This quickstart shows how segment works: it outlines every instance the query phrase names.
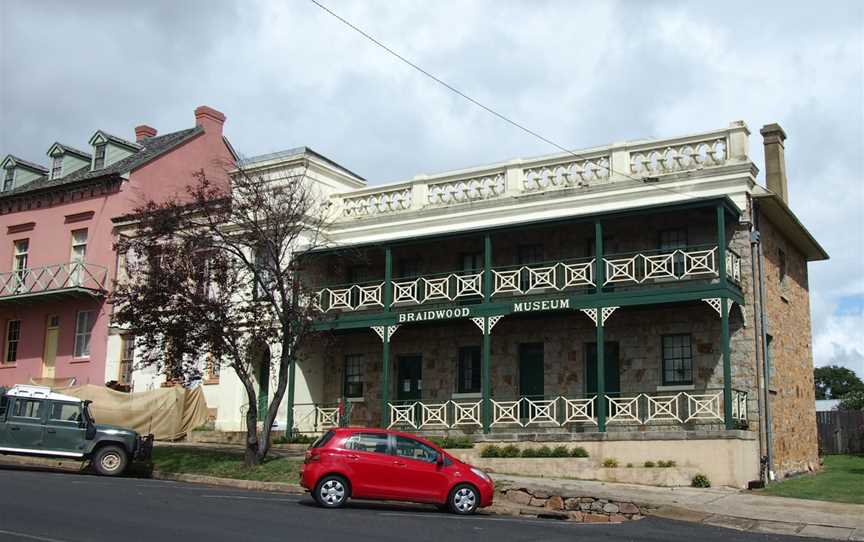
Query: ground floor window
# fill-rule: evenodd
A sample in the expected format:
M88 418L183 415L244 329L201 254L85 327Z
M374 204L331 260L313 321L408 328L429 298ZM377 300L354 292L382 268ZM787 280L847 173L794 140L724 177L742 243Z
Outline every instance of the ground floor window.
M663 335L662 340L663 362L663 385L689 385L693 383L692 372L692 359L691 336L688 334L676 334L674 335Z
M79 358L85 358L90 356L90 346L91 334L95 318L95 311L90 311L82 311L78 312L76 322L75 342L74 347L74 357Z
M21 320L9 320L7 323L5 339L5 354L3 359L7 363L13 363L17 361L17 354L20 338Z
M118 379L118 383L123 384L131 384L134 360L135 342L135 336L130 334L124 334L122 338L121 358L120 363Z
M363 374L365 366L365 357L362 355L348 355L345 357L344 380L344 395L348 398L363 398L364 386Z
M457 393L481 393L481 351L479 346L460 347L457 370Z

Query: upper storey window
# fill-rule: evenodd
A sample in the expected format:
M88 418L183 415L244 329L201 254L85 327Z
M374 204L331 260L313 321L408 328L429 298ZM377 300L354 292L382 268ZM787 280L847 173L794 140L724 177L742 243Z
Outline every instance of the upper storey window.
M107 143L101 143L96 145L95 146L94 155L93 170L102 169L105 165L106 151Z
M14 167L7 167L4 172L3 190L4 192L12 189L14 185L14 175L15 171Z
M59 178L62 174L62 168L63 158L62 154L52 157L51 174L51 179L55 179Z

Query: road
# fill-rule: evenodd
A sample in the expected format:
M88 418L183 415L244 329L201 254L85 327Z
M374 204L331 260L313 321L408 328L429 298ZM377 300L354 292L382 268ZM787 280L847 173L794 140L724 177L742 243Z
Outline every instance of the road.
M355 503L343 510L326 510L316 507L309 497L228 489L174 482L129 478L104 478L82 474L0 468L0 541L41 542L131 542L256 541L389 541L436 542L456 540L525 541L604 541L621 540L671 542L805 541L801 538L743 533L721 528L652 518L616 525L577 524L548 520L479 516L464 518L438 512L422 506Z

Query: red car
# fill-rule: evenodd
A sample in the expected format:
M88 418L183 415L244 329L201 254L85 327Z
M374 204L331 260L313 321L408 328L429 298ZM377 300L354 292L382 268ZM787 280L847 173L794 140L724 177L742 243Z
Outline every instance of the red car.
M453 457L434 444L412 434L371 428L341 428L329 431L316 441L307 452L301 471L301 485L310 491L317 502L323 507L336 508L344 506L349 498L383 500L393 500L433 504L458 514L471 514L479 508L492 505L494 485L486 473Z

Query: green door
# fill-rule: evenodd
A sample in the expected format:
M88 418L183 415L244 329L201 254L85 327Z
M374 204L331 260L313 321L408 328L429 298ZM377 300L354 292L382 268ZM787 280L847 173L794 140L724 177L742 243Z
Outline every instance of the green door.
M7 442L1 447L7 448L38 451L42 449L43 424L47 402L41 399L35 399L15 397L7 418L6 437Z
M83 421L81 403L51 402L44 428L43 448L48 452L55 452L59 454L81 455L84 447L86 429Z
M618 394L620 390L619 353L619 346L618 342L604 342L604 361L605 389L606 393L611 395ZM585 354L585 389L587 395L597 394L597 343L586 343Z
M519 345L519 393L520 397L527 397L531 399L542 399L544 395L544 347L543 343L526 343Z
M401 401L420 400L422 389L422 356L418 355L405 355L397 357L397 400Z

